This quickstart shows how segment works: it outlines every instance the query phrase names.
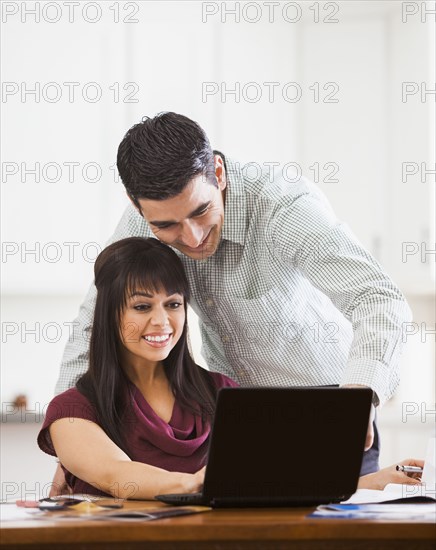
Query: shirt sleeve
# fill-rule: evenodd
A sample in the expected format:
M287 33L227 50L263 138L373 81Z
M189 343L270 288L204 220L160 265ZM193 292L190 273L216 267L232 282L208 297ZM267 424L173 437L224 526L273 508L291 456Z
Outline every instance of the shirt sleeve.
M91 404L75 387L64 392L52 399L47 409L43 425L38 435L37 440L38 444L42 451L53 456L57 456L51 439L49 429L52 424L56 421L63 418L78 418L88 420L98 424L94 407Z
M58 379L55 390L56 395L74 386L77 380L88 368L89 344L93 320L96 297L96 289L93 282L84 300L80 307L78 316L73 321L69 339L65 347L60 369L60 373ZM106 245L131 236L140 236L147 237L152 235L146 223L133 206L129 205L126 209L113 235Z
M403 345L403 324L411 321L411 311L403 295L377 262L363 247L347 226L337 220L325 198L308 192L287 205L282 204L275 218L271 238L275 257L297 269L318 289L324 293L351 323L353 328L353 339L341 384L356 384L368 386L375 392L375 404L382 404L391 397L399 382L399 360Z

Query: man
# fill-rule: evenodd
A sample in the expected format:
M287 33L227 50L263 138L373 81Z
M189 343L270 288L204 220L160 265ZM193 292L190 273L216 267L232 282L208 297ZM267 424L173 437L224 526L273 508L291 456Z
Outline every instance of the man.
M315 385L368 386L373 390L375 407L391 397L397 385L402 323L410 319L410 311L401 293L346 227L338 221L325 198L315 186L303 178L296 183L288 183L281 174L264 174L255 180L244 176L239 165L221 153L212 151L206 134L193 120L171 112L148 118L129 129L119 148L117 164L120 175L132 204L126 210L110 242L130 236L154 236L179 251L192 287L192 307L199 316L204 356L210 369L226 374L242 385L310 386ZM87 368L87 330L92 322L95 290L93 285L81 307L74 334L66 347L56 392L65 391ZM361 475L378 470L378 440L371 417Z

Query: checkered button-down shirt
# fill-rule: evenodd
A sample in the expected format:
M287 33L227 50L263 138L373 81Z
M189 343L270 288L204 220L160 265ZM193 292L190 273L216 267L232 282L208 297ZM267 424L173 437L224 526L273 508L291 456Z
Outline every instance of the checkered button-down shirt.
M194 260L176 251L183 261L192 290L191 305L199 317L202 340L202 353L210 369L225 374L242 385L295 386L342 384L362 384L373 389L380 404L390 398L398 383L398 365L402 344L402 324L412 317L402 294L346 226L337 220L325 197L317 187L303 178L296 183L288 183L280 173L273 176L268 172L256 179L245 176L237 162L226 159L227 186L224 223L220 245L214 255L203 261ZM96 290L92 284L76 320L74 332L66 347L56 390L57 394L74 385L76 378L87 369L89 333L92 321ZM110 242L131 236L153 236L148 224L132 206L128 206Z

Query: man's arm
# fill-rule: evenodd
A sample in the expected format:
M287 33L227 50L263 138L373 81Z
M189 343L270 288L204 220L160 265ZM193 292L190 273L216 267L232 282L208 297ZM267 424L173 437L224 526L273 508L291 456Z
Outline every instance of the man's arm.
M54 393L58 394L66 390L75 385L77 378L83 374L88 369L88 358L89 342L94 312L96 293L96 289L93 282L80 308L78 316L73 320L73 329L65 348L62 360L59 376ZM148 237L152 235L146 223L133 206L129 205L126 209L113 235L107 245L127 237L136 236Z
M78 316L74 320L72 324L73 328L68 341L65 347L58 380L56 384L55 391L56 395L74 386L76 381L88 368L88 357L89 341L95 304L96 288L93 282L83 302L80 307Z
M352 324L354 336L341 385L361 385L371 387L375 393L375 405L382 404L390 398L399 382L398 365L403 343L403 325L411 319L411 311L402 294L371 255L366 251L347 227L338 221L322 195L306 193L287 205L281 207L275 219L271 236L275 255L301 271L312 284L330 298L333 303Z

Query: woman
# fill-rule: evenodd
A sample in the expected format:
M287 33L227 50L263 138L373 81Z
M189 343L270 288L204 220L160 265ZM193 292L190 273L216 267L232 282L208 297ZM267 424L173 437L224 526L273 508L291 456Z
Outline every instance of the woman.
M109 245L97 258L94 269L97 295L90 345L89 370L77 381L76 386L54 398L49 405L44 423L38 437L38 443L43 451L59 457L66 481L73 492L115 496L121 498L151 499L157 494L200 491L203 482L208 440L218 388L238 385L223 375L206 371L194 363L187 346L187 306L189 298L189 286L181 261L171 249L155 239L128 238ZM382 488L389 482L415 483L419 482L392 468L361 477L359 487ZM404 463L422 465L421 461L404 461Z
M73 491L126 498L149 499L160 493L191 492L199 491L203 482L208 438L218 388L237 385L221 374L208 372L196 365L190 355L187 344L187 305L189 298L189 286L181 261L172 250L155 239L129 238L111 244L98 256L94 268L97 297L90 344L89 370L77 382L75 387L55 397L49 405L44 424L38 437L38 443L43 451L59 457L68 484Z

